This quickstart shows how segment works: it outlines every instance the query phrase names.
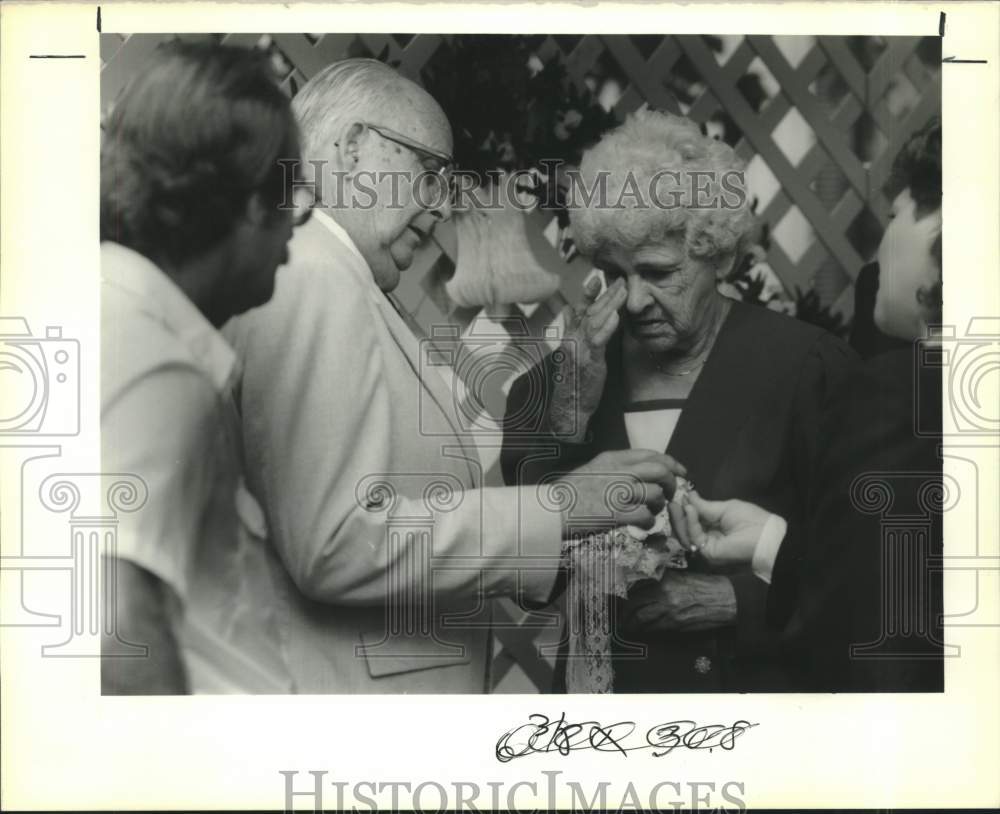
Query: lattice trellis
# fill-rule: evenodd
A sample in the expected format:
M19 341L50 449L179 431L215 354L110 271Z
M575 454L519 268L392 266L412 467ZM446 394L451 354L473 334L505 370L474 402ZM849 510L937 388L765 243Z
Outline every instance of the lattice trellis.
M703 123L721 111L731 118L743 135L735 148L744 160L762 162L779 187L760 214L777 234L767 257L788 290L821 285L823 298L848 317L852 309L852 280L872 250L851 237L858 218L868 219L871 230L886 224L889 206L884 189L894 157L909 135L940 110L940 74L915 57L920 37L874 39L881 52L867 70L843 37L814 37L805 55L791 62L783 51L780 37L745 36L723 62L701 36L557 36L544 37L535 52L543 62L557 57L563 60L570 80L582 89L599 61L614 63L627 83L614 109L621 116L643 104L674 109L677 105L665 82L681 59L688 61L703 79L704 91L685 113ZM185 37L214 37L229 43L270 48L290 94L331 61L350 56L374 56L396 65L401 73L417 81L439 47L453 39L451 35L360 34L267 34L179 35ZM134 71L139 69L157 43L171 35L106 35L102 35L102 105L108 106ZM756 111L739 90L736 82L753 69L767 73L780 88ZM881 133L882 149L865 164L852 149L851 138L862 118ZM790 115L795 117L812 142L804 155L790 157L776 133ZM916 92L919 101L901 116L893 114L885 96L902 76ZM810 246L793 258L783 244L781 226L787 217L789 226L812 229ZM841 89L832 95L821 90L832 73ZM437 257L422 266L433 268Z
M535 53L542 62L561 58L570 81L582 91L596 74L610 70L621 79L622 88L612 110L620 117L642 105L677 110L678 103L670 88L672 74L681 67L700 76L701 93L681 110L700 124L725 115L741 133L734 147L751 168L774 181L775 189L758 213L773 231L768 260L788 290L815 288L825 302L849 319L853 308L853 279L874 249L871 237L887 224L889 207L886 186L894 159L909 136L940 111L940 68L916 55L929 42L920 38L865 38L867 64L849 37L731 37L730 47L721 53L702 36L553 35L539 38ZM381 58L418 83L439 48L452 42L453 34L277 34L179 35L183 37L212 37L232 44L269 49L289 95L330 62L354 55ZM480 313L454 307L442 287L455 261L436 243L423 250L395 293L417 334L428 335L430 326L451 323L466 331ZM504 644L495 664L495 679L503 690L547 686L552 667L532 653L538 629L526 623L525 614L508 603L498 639ZM102 109L106 109L160 41L177 35L153 34L102 34ZM566 301L562 295L526 311L514 306L504 312L527 317L530 334L539 338ZM765 78L770 87L763 102L754 106L738 85L750 72ZM566 294L573 298L587 266L581 262L551 268L563 277ZM538 212L534 220L539 233L551 224ZM507 685L516 664L522 681ZM860 145L859 134L871 136Z

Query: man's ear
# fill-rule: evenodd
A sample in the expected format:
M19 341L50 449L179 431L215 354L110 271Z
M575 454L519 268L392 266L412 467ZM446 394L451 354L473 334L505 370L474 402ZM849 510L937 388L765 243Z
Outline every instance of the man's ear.
M353 122L345 128L336 144L337 156L341 166L346 172L352 172L360 160L368 134L367 126L359 122Z

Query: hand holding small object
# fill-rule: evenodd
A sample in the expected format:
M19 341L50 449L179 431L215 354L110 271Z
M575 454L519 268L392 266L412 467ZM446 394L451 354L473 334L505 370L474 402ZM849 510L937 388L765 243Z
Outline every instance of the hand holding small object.
M620 450L601 453L588 463L559 478L555 483L569 488L574 498L572 506L564 512L564 526L578 533L581 529L580 518L594 517L594 531L629 525L634 525L646 529L652 526L667 500L675 491L677 478L686 475L686 469L670 456L648 450ZM616 497L613 501L608 498L613 491Z
M755 504L740 500L711 501L703 499L695 492L691 492L683 506L683 536L679 535L683 542L713 566L748 564L753 560L754 552L770 513Z

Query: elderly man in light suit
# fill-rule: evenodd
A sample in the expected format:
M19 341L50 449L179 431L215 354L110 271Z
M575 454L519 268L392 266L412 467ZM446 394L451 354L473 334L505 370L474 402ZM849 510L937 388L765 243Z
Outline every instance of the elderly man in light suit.
M420 244L451 211L446 196L436 195L450 165L451 131L443 112L426 92L377 60L348 60L329 66L303 87L293 103L302 129L305 162L325 161L317 186L323 204L290 244L290 262L279 271L273 301L229 323L225 332L244 362L239 397L248 482L266 513L258 532L268 537L281 604L278 612L285 656L299 692L483 692L488 690L490 598L509 594L544 603L552 590L567 520L561 508L543 504L535 488L482 488L482 469L473 443L461 435L450 391L440 375L420 364L418 341L387 297ZM674 462L661 454L630 451L607 456L563 477L577 495L576 515L605 516L611 522L649 524L673 486ZM636 484L630 504L607 510L604 491L624 473ZM420 190L406 180L419 177Z

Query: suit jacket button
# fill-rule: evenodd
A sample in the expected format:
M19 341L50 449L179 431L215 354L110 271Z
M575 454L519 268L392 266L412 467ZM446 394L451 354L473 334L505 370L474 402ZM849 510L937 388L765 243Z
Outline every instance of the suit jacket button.
M694 668L698 673L703 675L708 673L712 667L712 663L709 657L703 656L699 656L694 663Z

